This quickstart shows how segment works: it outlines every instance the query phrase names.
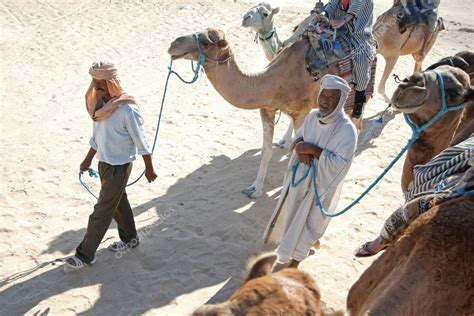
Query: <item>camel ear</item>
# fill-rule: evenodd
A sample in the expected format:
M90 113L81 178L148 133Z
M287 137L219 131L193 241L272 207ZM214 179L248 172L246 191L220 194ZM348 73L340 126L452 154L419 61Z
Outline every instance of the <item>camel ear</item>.
M222 39L218 41L218 47L221 48L226 48L228 46L228 42L224 39Z
M277 255L272 253L268 254L265 254L256 258L249 266L250 268L246 279L245 282L247 282L253 279L265 276L271 273L273 265L277 259Z
M280 11L280 7L277 7L272 9L272 14L275 15L279 13Z

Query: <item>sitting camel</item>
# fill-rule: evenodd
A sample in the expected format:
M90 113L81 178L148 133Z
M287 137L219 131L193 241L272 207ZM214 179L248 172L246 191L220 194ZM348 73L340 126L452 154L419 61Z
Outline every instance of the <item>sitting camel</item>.
M446 198L443 194L428 196L429 202L436 205L417 218L401 233L398 240L393 244L367 269L350 289L347 299L347 308L351 315L472 315L474 311L474 289L473 284L474 240L472 236L472 227L474 227L474 201L472 193L472 181L474 181L474 171L472 166L466 173L464 181L471 181L464 184L470 185L471 192L453 199Z
M400 56L411 54L415 60L415 65L414 72L420 71L422 66L423 60L434 44L440 31L445 29L442 20L440 19L437 27L432 35L428 36L430 32L426 25L422 23L417 26L416 25L410 26L407 31L401 34L398 27L398 17L405 11L399 2L395 2L394 6L378 17L373 28L373 33L377 43L377 53L381 54L385 60L385 68L378 87L378 91L384 98L387 103L390 101L385 91L385 84L399 57ZM272 30L277 34L273 19L274 15L269 13L274 11L268 3L261 3L252 8L244 15L244 19L241 25L254 29L257 33ZM259 40L266 56L272 56L272 52L278 52L282 47L286 47L297 41L304 30L314 19L315 12L313 13L297 26L293 35L283 42L279 39L266 42ZM428 38L427 42L424 38Z
M173 59L183 58L198 61L200 50L206 59L203 65L204 71L214 88L232 105L242 109L251 110L259 109L263 125L263 135L262 158L256 180L251 186L242 191L250 197L257 197L261 196L268 165L272 155L272 142L274 130L275 113L278 109L292 118L294 129L298 129L311 109L318 107L317 98L319 91L319 81L314 81L307 70L305 58L310 44L305 39L285 49L261 72L257 74L246 74L241 71L237 64L223 32L215 29L209 29L198 34L196 39L195 35L182 36L172 42L168 51ZM333 63L326 71L321 73L321 78L326 74L339 74L339 67Z
M439 73L444 80L444 89L446 97L446 103L448 107L474 100L474 90L470 85L470 79L468 74L461 69L448 66L441 66L433 70L416 73L401 82L392 97L391 103L393 108L398 111L406 113L415 124L420 125L426 122L441 110L441 106L440 83L436 74ZM407 193L408 185L413 179L413 166L420 164L424 164L447 147L452 142L454 134L462 116L463 110L458 110L447 113L425 130L407 152L403 168L401 184L403 192Z
M192 315L197 316L226 315L312 315L316 316L325 315L322 311L320 305L320 291L315 281L309 274L297 269L285 269L275 273L271 273L273 265L277 258L276 255L270 254L259 257L251 267L244 284L224 303L213 305L205 305L197 309ZM331 315L343 315L343 313L337 313Z

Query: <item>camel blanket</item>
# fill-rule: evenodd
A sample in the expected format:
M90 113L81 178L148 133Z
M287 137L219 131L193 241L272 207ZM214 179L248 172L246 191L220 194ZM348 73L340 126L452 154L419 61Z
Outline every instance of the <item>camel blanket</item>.
M462 173L469 168L468 163L470 159L474 159L474 134L464 141L452 147L446 149L436 156L429 162L423 165L416 165L413 170L414 177L413 181L409 184L408 190L406 194L406 201L409 201L417 196L436 189L443 190L447 185L446 181L442 181L447 179L452 175Z
M357 142L357 133L354 126L343 110L347 95L350 89L343 79L335 76L327 75L322 79L321 91L326 88L343 90L337 108L328 116L322 117L317 109L307 116L302 127L297 131L295 139L300 138L323 149L321 156L314 160L318 175L316 183L323 207L329 211L334 211L337 205L344 177L347 173ZM324 234L330 219L322 214L315 204L315 195L311 177L307 177L297 187L292 187L292 166L298 159L298 155L293 151L285 174L283 186L279 200L264 235L265 243L272 242L278 244L278 261L284 263L294 259L300 261L306 257L312 245ZM310 167L302 164L296 171L295 177L300 180ZM339 78L336 82L341 83L341 87L337 85L329 78Z

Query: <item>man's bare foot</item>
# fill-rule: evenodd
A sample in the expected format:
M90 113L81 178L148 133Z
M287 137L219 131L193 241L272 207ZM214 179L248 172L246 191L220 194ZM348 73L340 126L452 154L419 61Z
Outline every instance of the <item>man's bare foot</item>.
M320 242L318 239L313 245L312 247L316 249L320 249Z
M280 271L286 268L288 268L288 263L280 263L276 262L272 270L272 273L275 273Z
M288 267L291 268L298 268L298 267L300 263L301 262L293 259L289 262Z

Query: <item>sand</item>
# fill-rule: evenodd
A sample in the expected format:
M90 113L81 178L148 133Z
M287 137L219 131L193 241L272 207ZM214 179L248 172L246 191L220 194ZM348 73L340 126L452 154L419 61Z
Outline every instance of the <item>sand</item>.
M241 68L247 72L257 72L267 64L260 47L253 42L254 34L240 26L242 16L253 3L240 1L66 1L2 0L1 5L1 142L0 247L0 315L138 314L159 315L185 315L201 304L225 300L238 286L248 258L259 252L260 238L278 198L288 157L286 150L275 147L262 198L249 199L239 191L253 182L259 165L262 128L258 111L244 111L232 107L212 87L204 74L194 85L185 85L173 79L170 86L154 159L158 179L152 185L143 180L128 190L142 242L139 248L118 258L105 247L117 238L116 227L112 224L97 253L97 264L77 273L64 274L61 263L51 264L54 260L71 254L82 238L95 200L78 183L78 168L87 151L92 125L84 106L84 94L89 84L88 67L96 58L113 60L120 67L122 80L128 92L140 100L145 118L148 138L153 136L169 60L166 50L174 38L210 27L217 27L225 31ZM323 300L328 310L344 307L347 291L374 259L354 260L353 251L360 243L377 235L384 220L403 200L400 188L401 164L399 162L374 191L348 213L332 221L317 253L303 262L301 268L313 275L321 287ZM402 147L410 135L401 115L388 113L383 127L377 127L356 158L344 185L340 206L345 206L356 197ZM443 1L440 11L448 29L442 33L425 62L425 66L439 59L465 49L472 49L473 7L464 0ZM285 39L313 5L313 1L285 1L277 21L281 37ZM381 112L386 105L377 93L369 105L365 115L368 119ZM414 64L411 57L402 57L394 70L402 77L410 74ZM283 135L289 120L284 116L276 129L276 143ZM389 8L391 1L375 0L376 15ZM188 62L176 61L176 69L190 77ZM140 157L134 165L133 178L144 168ZM86 180L97 193L99 183L87 176ZM387 88L389 93L395 89L395 84L390 78ZM380 76L383 65L381 58L377 68ZM365 120L365 132L371 129L370 122Z

